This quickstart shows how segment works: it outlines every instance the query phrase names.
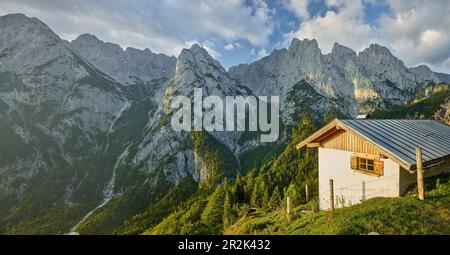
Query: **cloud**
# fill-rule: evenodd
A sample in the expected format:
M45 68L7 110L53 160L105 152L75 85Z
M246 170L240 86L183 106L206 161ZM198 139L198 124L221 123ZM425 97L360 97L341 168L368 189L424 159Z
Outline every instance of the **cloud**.
M269 52L264 48L257 49L253 48L252 48L249 53L253 60L258 60L264 57L269 55Z
M325 53L331 50L335 41L359 51L366 47L371 43L379 43L391 49L395 55L404 61L407 66L414 66L420 64L427 64L435 70L449 72L450 54L450 6L447 0L437 0L433 1L421 0L413 0L409 1L397 0L386 1L364 0L325 0L325 4L328 10L324 15L316 15L302 22L294 33L285 34L285 38L293 37L304 38L313 38L317 40L321 48ZM388 4L390 11L381 14L376 20L367 20L366 13L373 10L368 9L370 5Z
M231 43L226 45L225 44L224 49L229 51L234 49L234 45Z
M103 40L119 43L123 47L149 48L155 51L177 55L187 42L195 40L199 41L214 40L226 43L238 40L244 40L255 46L262 46L268 43L268 39L272 32L273 26L272 11L263 0L232 0L228 1L188 0L179 1L169 0L153 1L137 0L125 1L113 0L79 1L43 0L38 1L30 0L1 0L0 5L0 10L9 13L19 12L41 19L65 39L74 39L77 35L88 32L96 35Z
M403 1L393 0L389 2L392 9L395 14L392 16L383 15L380 19L380 32L385 38L385 40L392 48L407 64L412 65L423 63L428 64L441 71L450 72L449 64L450 60L450 6L447 0L441 0L427 1L421 0Z
M230 51L231 51L241 46L240 45L239 43L228 43L230 44L226 44L224 47L225 50Z
M339 11L328 10L324 16L316 16L310 20L304 21L298 31L294 33L294 37L316 39L324 52L330 52L333 46L334 42L338 42L356 50L360 50L375 40L376 32L371 25L365 23L362 16L365 8L361 0L326 0L327 6L334 7Z
M91 33L103 40L117 43L124 47L149 48L153 51L177 56L182 48L189 47L189 43L195 41L204 46L216 58L235 50L240 42L245 49L255 48L254 53L251 57L264 56L266 49L288 47L292 38L315 38L325 53L330 51L335 41L359 51L366 47L371 43L378 43L387 47L408 66L426 64L438 71L450 72L450 5L447 0L280 0L269 6L265 0L229 0L225 1L213 0L164 0L158 1L136 0L123 1L117 0L76 1L52 0L0 0L0 14L20 12L41 19L63 38L70 40L83 33ZM248 56L233 56L233 64L243 60ZM284 15L277 8L290 11L294 15ZM288 24L295 24L294 28ZM375 15L371 12L380 12Z
M310 0L283 0L283 3L285 7L289 10L290 10L297 15L297 17L303 20L306 20L310 18L310 14L308 10L308 8Z

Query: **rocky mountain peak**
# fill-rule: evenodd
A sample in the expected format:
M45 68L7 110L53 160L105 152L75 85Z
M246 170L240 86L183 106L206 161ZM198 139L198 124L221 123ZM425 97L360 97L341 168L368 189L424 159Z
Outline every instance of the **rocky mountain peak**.
M352 57L356 57L357 54L356 53L353 49L349 48L338 43L334 43L331 53L331 54L333 57L333 58Z
M424 65L420 65L415 67L409 68L417 71L426 72L431 72L431 70L428 66Z
M176 74L179 75L187 71L192 71L196 72L199 71L203 74L209 73L210 74L217 72L217 71L221 73L226 73L225 69L221 65L218 61L213 58L207 51L207 50L197 44L193 44L190 49L183 49L180 54L177 60L177 65Z
M71 42L85 43L89 43L93 44L100 43L100 40L94 35L89 33L86 33L79 35L76 39Z
M316 40L314 39L310 39L306 38L302 40L301 40L297 38L293 38L290 45L289 49L293 51L306 48L311 46L315 48L317 47L318 49L318 44Z
M175 70L176 58L167 56L163 54L156 54L148 49L142 50L129 47L124 50L120 45L102 41L95 36L90 34L82 34L70 43L71 49L75 52L95 65L98 69L119 81L125 84L141 83L145 83L163 79L166 80L172 76Z
M409 68L409 71L413 73L416 77L416 80L422 80L428 82L440 83L440 79L439 76L432 71L428 66L424 65L420 65L416 67Z
M48 26L41 21L36 18L30 18L22 14L9 14L4 16L0 16L0 29L1 33L0 40L0 49L5 48L11 50L15 48L19 50L23 46L28 43L48 45L54 44L62 40L48 27Z
M371 44L370 46L358 54L358 58L360 59L362 64L366 64L370 66L382 65L386 66L390 64L394 65L398 68L406 69L403 62L394 56L389 49L383 46L381 46L377 44Z
M208 54L206 50L198 44L196 43L194 43L190 48L189 50L192 52L200 52L206 54Z
M294 38L291 43L289 50L290 54L294 56L303 56L305 53L311 56L313 55L317 56L322 55L321 51L316 40L315 39L309 40L311 39L306 39L300 40L296 38Z
M14 32L16 36L12 36L9 38L17 38L23 40L27 39L46 38L47 40L56 41L60 40L59 36L58 36L44 23L38 19L33 17L33 18L28 17L23 14L18 13L16 14L11 14L0 16L0 27L2 34Z
M22 73L35 67L48 63L58 57L70 54L65 45L64 41L59 38L46 24L36 18L31 18L21 14L10 14L0 17L0 57L2 65L0 65L0 72L5 71L12 71Z
M377 52L378 54L391 55L392 55L390 51L387 47L382 46L376 43L371 43L368 48L365 49L365 51L372 52Z

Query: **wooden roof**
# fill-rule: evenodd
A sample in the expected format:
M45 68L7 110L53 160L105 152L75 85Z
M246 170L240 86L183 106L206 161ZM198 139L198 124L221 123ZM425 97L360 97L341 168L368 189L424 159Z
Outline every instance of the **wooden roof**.
M365 140L377 148L385 156L390 158L404 168L408 170L415 170L416 164L415 155L416 151L416 147L421 147L423 151L423 160L424 166L437 164L443 161L450 159L450 126L431 120L382 120L366 119L340 120L336 119L297 145L297 150L305 146L312 147L320 147L320 143L333 136L343 130Z

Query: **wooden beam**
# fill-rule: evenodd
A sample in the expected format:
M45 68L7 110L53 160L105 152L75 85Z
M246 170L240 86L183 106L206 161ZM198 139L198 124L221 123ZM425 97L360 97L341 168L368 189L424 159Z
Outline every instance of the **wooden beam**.
M330 131L330 129L334 129L335 132L336 130L335 128L337 124L337 120L334 120L307 138L298 144L296 145L296 149L300 149L305 146L309 143L315 142L317 138Z
M334 194L333 183L333 179L330 179L329 181L330 197L330 210L333 211L334 211Z
M306 183L305 188L305 198L306 202L309 202L309 193L308 186Z
M417 175L418 194L420 200L424 200L425 198L424 189L423 176L422 157L422 149L419 147L417 147L416 150L416 159L417 171L416 169Z
M321 143L319 142L315 143L308 143L307 146L309 148L316 148L321 146Z

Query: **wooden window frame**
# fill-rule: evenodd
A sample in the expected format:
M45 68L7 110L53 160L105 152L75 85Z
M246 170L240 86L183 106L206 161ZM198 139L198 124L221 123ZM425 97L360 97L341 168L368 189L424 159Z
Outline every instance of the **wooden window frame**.
M384 163L381 159L373 157L368 156L354 155L355 156L351 156L350 162L352 170L360 172L365 174L374 175L379 177L384 175Z

